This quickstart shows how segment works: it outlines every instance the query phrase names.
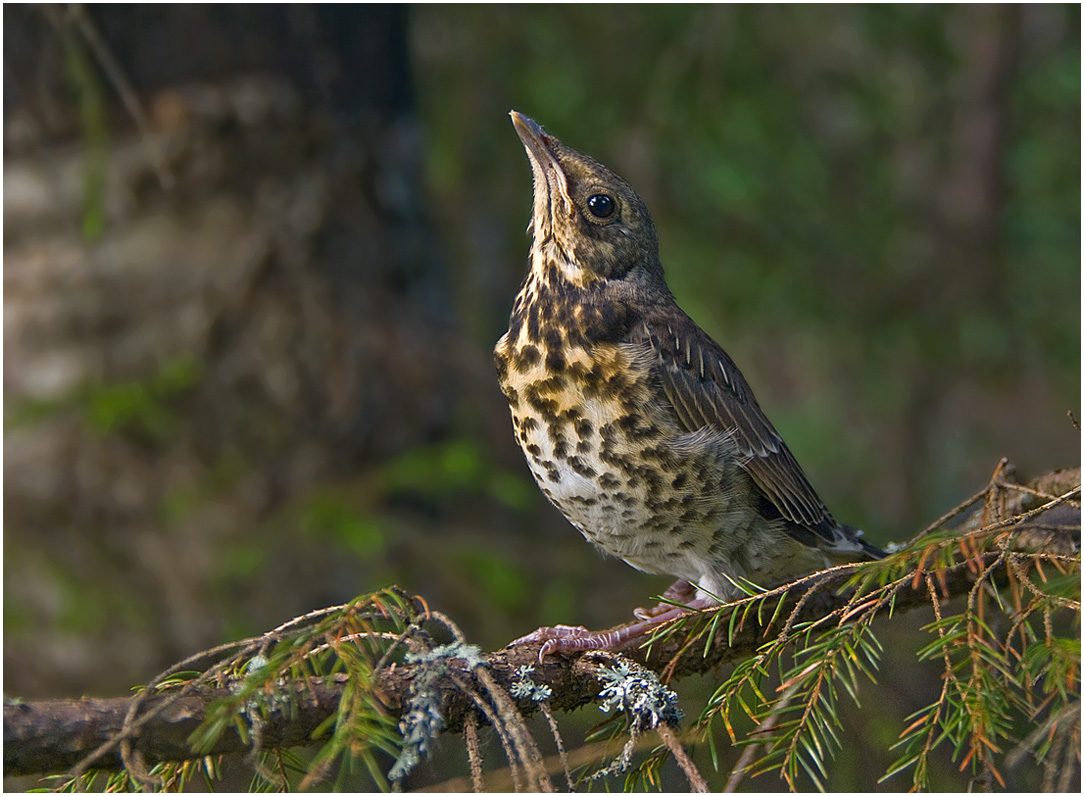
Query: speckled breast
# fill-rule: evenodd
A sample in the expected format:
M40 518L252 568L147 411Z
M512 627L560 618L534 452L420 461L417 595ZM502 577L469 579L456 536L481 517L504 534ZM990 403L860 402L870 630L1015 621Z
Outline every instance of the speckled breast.
M723 485L725 457L718 444L682 445L683 434L667 420L667 413L653 405L646 354L626 342L550 348L542 341L514 340L509 332L498 344L495 355L501 385L510 405L516 439L543 494L592 542L643 571L673 574L696 581L711 567L714 526L725 506Z

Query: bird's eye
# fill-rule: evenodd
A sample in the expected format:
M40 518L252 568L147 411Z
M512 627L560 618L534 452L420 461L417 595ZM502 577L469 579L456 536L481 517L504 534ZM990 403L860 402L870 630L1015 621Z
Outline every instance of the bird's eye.
M616 204L613 198L605 194L594 194L587 199L587 206L592 215L600 219L608 218L614 214Z

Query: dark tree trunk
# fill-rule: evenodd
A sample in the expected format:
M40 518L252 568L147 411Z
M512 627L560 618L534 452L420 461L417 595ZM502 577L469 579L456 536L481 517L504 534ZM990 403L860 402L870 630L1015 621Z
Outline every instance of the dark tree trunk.
M297 527L273 531L260 523L319 483L345 479L362 466L440 437L456 404L456 339L448 279L427 209L402 6L184 5L5 6L5 394L10 422L5 447L6 606L18 621L5 627L8 690L30 696L101 689L121 691L161 663L220 639L229 620L248 630L374 586L328 551L313 562L295 554ZM67 625L76 639L92 626L112 655L71 656L62 650ZM237 605L232 618L208 610L211 594ZM147 118L142 132L125 100L135 100ZM254 556L258 567L249 578L237 556Z

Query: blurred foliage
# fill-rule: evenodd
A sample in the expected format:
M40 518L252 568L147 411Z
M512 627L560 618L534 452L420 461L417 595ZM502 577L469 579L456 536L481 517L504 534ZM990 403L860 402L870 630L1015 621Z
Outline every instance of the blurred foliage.
M129 429L161 438L167 437L179 426L176 416L167 406L167 401L197 384L202 376L202 363L189 357L181 357L162 364L149 380L121 382L104 385L84 397L86 422L95 432L104 433Z
M350 506L334 497L315 496L309 500L300 525L301 534L319 538L323 542L328 541L347 550L359 558L364 559L381 550L385 545L385 534L377 524L362 517L355 513Z
M498 336L523 268L528 243L515 235L529 215L529 169L504 115L510 107L525 112L571 146L599 158L636 186L655 216L670 284L682 306L736 357L771 416L837 512L885 539L939 513L1003 453L1027 469L1059 465L1079 447L1063 413L1080 402L1079 7L691 6L673 4L662 7L449 7L417 9L414 44L430 145L430 173L446 233L457 248L462 303L482 346ZM1017 392L1031 392L1029 432L1013 433L1022 407Z
M188 354L160 363L146 379L81 385L64 395L38 399L27 399L5 408L5 430L11 430L49 421L73 410L81 415L87 428L98 434L128 431L161 440L167 439L176 432L179 422L176 401L203 378L203 364Z
M436 501L447 500L456 494L471 493L498 501L512 509L522 510L530 506L535 495L535 488L532 482L522 474L510 472L497 467L490 452L483 449L477 439L456 438L440 444L410 450L381 467L378 477L383 488L391 494L404 493Z

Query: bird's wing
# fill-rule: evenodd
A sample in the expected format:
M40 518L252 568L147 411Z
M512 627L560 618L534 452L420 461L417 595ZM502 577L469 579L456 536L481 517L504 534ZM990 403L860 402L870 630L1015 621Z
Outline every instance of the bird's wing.
M681 424L690 432L707 427L732 434L744 459L743 466L784 519L813 531L828 541L835 541L838 526L780 436L760 408L742 374L726 352L681 311L647 318L632 333L633 342L650 347L654 357L653 366ZM812 544L811 538L802 540Z

